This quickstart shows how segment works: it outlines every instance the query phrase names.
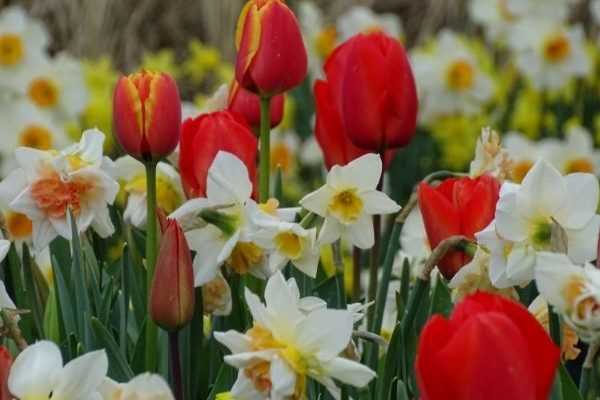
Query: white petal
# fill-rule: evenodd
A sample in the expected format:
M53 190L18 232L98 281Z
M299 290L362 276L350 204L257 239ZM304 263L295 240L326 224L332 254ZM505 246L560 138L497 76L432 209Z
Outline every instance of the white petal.
M336 218L330 217L326 218L323 224L319 233L319 239L318 239L321 244L329 244L334 242L339 239L344 231L344 227Z
M539 159L527 174L523 180L520 190L517 193L517 209L522 215L533 216L541 215L546 216L553 216L564 206L567 196L567 189L566 184L560 173L545 160Z
M111 219L108 207L102 207L97 209L95 213L95 217L92 223L93 229L97 232L100 237L105 238L111 236L115 231L115 229Z
M53 239L57 237L57 233L52 225L48 219L44 219L42 220L36 220L32 221L33 225L33 229L32 236L33 243L36 250L41 250L47 247Z
M542 252L537 255L537 262L535 270L535 278L537 287L539 292L548 302L563 312L567 306L564 296L564 288L572 279L585 279L583 268L573 265L566 255L557 253Z
M333 190L329 186L325 185L315 191L304 196L300 201L300 205L306 209L310 211L323 217L327 216L327 210L331 199L334 194Z
M335 188L347 188L348 186L357 188L360 190L375 190L381 177L382 171L382 165L381 156L371 153L362 156L341 167L333 167L327 177L327 184Z
M517 242L525 240L528 234L527 225L527 221L520 214L517 209L517 193L510 193L502 197L501 197L497 205L495 217L495 224L497 233L504 239Z
M600 231L600 216L594 215L587 225L578 230L565 229L567 237L568 256L574 263L579 264L595 260L597 256L598 244L598 239Z
M353 327L353 318L352 314L346 310L318 309L307 316L299 325L297 329L298 333L298 345L304 352L315 353L323 360L331 360L342 352L347 346L350 341Z
M236 380L234 384L231 389L231 394L234 399L249 400L268 400L268 396L258 391L255 386L252 380L251 380L246 377L245 371L240 371Z
M217 204L225 204L242 203L249 199L252 193L252 184L249 178L247 169L244 163L234 155L220 150L208 171L207 184L206 192L209 199Z
M214 336L216 340L228 348L233 354L247 352L251 351L251 344L250 340L247 336L234 330L230 330L225 332L214 332Z
M278 398L285 399L292 395L294 392L296 381L296 375L292 369L288 366L286 362L279 357L274 357L270 366L270 375L273 386L271 391L273 399Z
M0 182L0 204L2 207L6 207L26 188L27 180L24 169L17 169L9 173L9 175Z
M374 243L374 231L372 217L364 213L354 224L347 226L344 234L347 239L355 246L362 249L367 249L372 247Z
M210 206L212 204L205 198L195 198L187 201L169 215L169 218L176 219L180 222L186 221L185 219L194 215L198 213L205 208Z
M245 299L250 313L254 321L265 328L270 329L271 327L270 319L264 304L260 301L259 297L246 288L245 293Z
M572 229L580 229L589 222L596 212L598 204L600 191L597 178L594 175L585 173L573 173L564 177L568 193L566 203L558 212L554 217L560 224L563 228Z
M515 285L515 284L523 286L527 285L534 278L534 270L537 258L535 250L531 247L523 244L524 245L519 244L514 246L507 258L506 271L506 278Z
M372 190L363 192L359 194L363 202L364 212L365 213L373 215L374 214L387 214L394 213L400 210L401 208L397 203L390 198L385 193L378 191Z
M53 389L53 384L55 377L62 369L62 357L59 348L54 343L47 341L40 341L28 347L18 356L13 364L8 380L8 386L11 393L21 399L28 398L36 398L37 395L41 398L47 398Z
M69 362L65 366L57 377L56 385L53 392L53 398L62 399L73 399L84 398L97 390L106 376L108 369L108 359L105 350L100 350L85 354Z
M266 350L234 354L225 356L224 361L228 364L236 368L245 368L250 365L258 361L270 361L274 356L277 352L277 350L269 349L271 350Z
M341 357L337 357L327 363L325 367L329 375L335 379L358 388L361 388L367 385L371 380L375 378L376 373L366 366L354 361Z

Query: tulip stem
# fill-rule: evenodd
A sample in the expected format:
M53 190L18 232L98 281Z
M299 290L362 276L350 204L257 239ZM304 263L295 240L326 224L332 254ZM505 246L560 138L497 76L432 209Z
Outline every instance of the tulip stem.
M146 230L146 252L147 286L146 286L148 301L148 305L150 305L150 296L154 275L157 253L157 236L156 203L156 171L157 163L153 161L149 161L145 163L146 171L146 187L147 191L146 198L147 207ZM158 328L149 316L146 320L146 331L145 356L146 370L152 372L156 370L157 362L157 355L156 346L158 335Z
M583 400L587 400L589 397L590 386L593 370L600 346L600 342L594 342L590 344L587 352L585 360L583 364L579 386L579 391Z
M183 400L182 374L181 371L180 350L179 343L179 330L177 330L168 334L169 338L170 355L171 369L172 389L173 387L174 395L176 400Z
M262 203L268 201L270 194L269 190L270 172L270 107L271 97L260 97L260 147L259 170L259 201Z
M377 291L378 283L379 257L381 237L381 215L374 215L372 219L374 235L374 243L370 251L370 261L369 278L367 300L369 302L375 301ZM375 309L370 309L368 315L368 326L372 326L374 319L374 315ZM382 174L378 183L377 188L378 191L382 191L383 185L384 175Z

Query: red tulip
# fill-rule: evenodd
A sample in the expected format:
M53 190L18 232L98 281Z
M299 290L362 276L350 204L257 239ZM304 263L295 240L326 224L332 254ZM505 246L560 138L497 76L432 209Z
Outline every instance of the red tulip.
M238 52L236 63L236 79L244 88L263 96L273 96L284 92L300 84L304 79L307 73L307 55L297 19L291 10L286 6L282 0L248 0L240 15L236 33L236 45Z
M188 197L206 197L206 183L208 170L217 154L220 150L229 152L237 156L246 165L251 181L255 183L256 175L256 158L258 147L258 141L243 119L228 111L221 111L202 115L192 119L188 119L183 123L180 147L179 167L184 189Z
M0 400L10 400L12 397L9 392L8 385L8 378L10 370L12 363L12 359L11 355L6 347L0 345Z
M113 115L115 135L125 152L140 160L157 160L166 156L174 151L179 141L181 118L181 104L178 89L176 83L168 74L150 72L143 70L128 76L121 77L116 85L113 98Z
M194 292L194 277L191 253L185 235L176 220L168 219L160 225L164 229L159 250L151 292L150 307L150 313L153 320L156 324L167 330L177 330L185 326L193 317L195 303Z
M360 148L354 145L346 135L343 126L340 113L335 102L333 101L330 82L319 80L314 84L314 89L316 113L315 136L323 153L326 167L330 169L335 165L344 165L357 158L371 151ZM384 168L388 168L397 150L393 149L385 152L384 160Z
M418 104L414 77L406 54L401 44L396 40L381 32L374 32L369 34L358 34L339 46L330 56L325 65L326 78L331 92L331 97L341 117L341 123L348 138L358 147L379 153L386 149L403 147L410 142L415 132Z
M260 127L260 101L259 96L241 87L235 80L231 88L228 103L228 110L242 115L250 126L257 131ZM270 105L270 124L271 128L276 127L282 121L284 109L284 94L272 97Z
M417 381L421 400L470 400L475 399L498 400L548 400L560 356L560 350L552 341L538 321L522 305L497 295L480 292L465 298L455 309L449 321L440 315L433 316L426 324L421 333L417 349L416 366Z
M452 178L444 180L439 186L433 187L426 183L421 183L418 189L418 200L428 238L431 248L435 248L440 242L453 235L462 235L474 240L474 235L485 228L493 220L499 195L500 184L494 177L484 175L474 179L468 178ZM470 261L471 257L462 251L457 250L447 253L438 265L441 272L447 279L451 279L460 268Z

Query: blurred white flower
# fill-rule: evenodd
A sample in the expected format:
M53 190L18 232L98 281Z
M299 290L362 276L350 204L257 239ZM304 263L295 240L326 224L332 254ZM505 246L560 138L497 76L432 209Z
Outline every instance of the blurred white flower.
M57 235L71 239L71 228L68 215L70 209L76 219L79 232L84 232L91 225L100 236L105 237L111 235L114 231L108 208L115 198L119 189L117 182L112 179L109 169L111 162L102 156L104 134L97 130L84 131L81 141L59 153L22 147L18 148L15 153L19 167L0 183L0 191L7 200L12 198L8 207L13 211L24 214L31 220L33 231L33 243L36 250L44 249Z
M89 97L81 64L73 58L64 54L60 54L51 60L26 67L21 75L15 78L22 96L26 98L40 110L50 115L58 121L62 123L75 119L86 108Z
M431 253L431 247L428 240L420 208L416 205L411 211L404 222L400 236L401 251L409 257L412 263L420 263L427 259Z
M551 21L537 18L520 21L511 31L509 37L509 44L515 52L517 67L531 82L534 87L539 90L550 89L559 89L563 87L573 78L587 76L591 71L591 62L585 50L585 37L582 26L576 25L571 27L555 23Z
M486 34L492 41L504 39L507 33L513 25L517 17L510 9L506 0L472 0L469 4L469 12L471 17L475 22L480 24L484 27Z
M545 155L550 162L563 174L575 173L576 172L591 173L597 175L600 170L600 152L594 149L594 145L592 136L585 128L578 126L569 128L564 141L552 140L545 145Z
M564 319L577 333L581 339L589 343L597 340L600 336L600 271L588 263L583 267L576 265L564 254L548 253L539 253L539 262L535 274L537 287L541 295L562 314Z
M549 21L557 23L566 22L569 12L570 3L574 3L579 0L503 0L509 13L510 13L519 19L537 19Z
M544 153L547 148L540 145L540 143L532 141L522 134L518 132L509 132L502 140L503 145L506 150L511 161L510 172L508 178L515 183L521 183L524 178L539 158L547 158Z
M232 298L231 289L226 279L225 279L219 270L216 277L202 285L202 290L203 312L210 315L221 316L228 315L231 313L232 305Z
M338 310L319 308L307 314L301 311L298 305L297 293L285 279L281 273L277 272L268 280L265 292L266 306L257 296L246 289L245 295L247 304L254 321L253 327L244 333L231 330L226 332L215 332L215 338L233 353L225 357L225 362L240 370L235 387L238 393L240 388L247 388L254 396L240 398L302 398L306 396L307 378L312 378L325 386L335 399L340 399L340 389L336 386L334 379L360 388L365 386L375 377L375 373L366 366L339 356L351 341L354 320L352 312L345 310Z
M17 91L19 82L15 80L16 76L23 72L23 68L33 68L40 63L44 63L47 57L46 50L49 41L49 37L43 25L38 21L29 17L24 9L20 6L11 6L3 9L0 15L0 84L4 89L8 88Z
M11 393L19 399L33 399L40 400L51 399L87 399L97 398L99 388L107 373L108 367L108 359L104 350L90 352L72 360L63 366L63 360L58 346L50 341L40 341L28 347L20 353L13 363L8 379L8 387Z
M592 0L590 3L590 12L594 22L597 24L595 25L600 25L600 0Z
M305 139L300 148L299 154L299 158L301 162L305 165L310 166L323 166L323 153L314 135L311 135L309 138Z
M310 72L310 76L313 80L323 78L323 72L322 66L325 59L335 47L337 39L337 32L334 26L325 26L324 19L321 9L311 1L303 1L298 4L298 16L308 56L308 67Z
M481 70L480 64L473 53L458 35L448 30L442 30L438 35L434 48L418 49L412 53L411 60L419 93L420 109L420 120L424 123L430 122L441 116L457 113L472 115L480 112L483 106L491 99L494 90L493 82L489 76Z
M339 37L339 42L343 42L347 40L351 37L359 33L368 33L374 31L382 31L388 35L399 40L403 34L403 30L401 20L397 15L389 13L383 14L377 14L370 8L365 6L357 5L352 7L338 17L336 25Z
M117 383L108 378L103 381L99 388L100 397L104 400L174 400L174 397L169 386L160 375L147 373L143 373L135 377L127 383Z
M292 131L277 131L271 135L270 159L271 171L276 171L277 168L281 168L282 173L284 176L290 174L296 168L297 162L296 157L299 150L299 140L297 134Z
M325 219L324 223L319 233L319 241L324 244L332 243L341 237L347 238L351 244L364 249L372 247L374 242L374 236L372 216L378 214L387 214L397 212L401 208L384 193L376 189L382 174L382 162L379 155L371 154L366 154L352 161L344 166L335 166L328 172L326 184L316 191L305 196L300 202L303 207Z
M122 185L122 189L127 193L127 204L123 216L124 220L137 227L141 228L145 226L147 214L146 203L146 177L144 164L130 156L123 156L115 161L115 174L114 178ZM184 202L185 196L179 174L170 164L163 162L159 162L157 166L156 188L157 206L167 214L171 213Z
M511 175L512 161L507 150L503 148L498 133L488 127L482 129L482 133L478 139L476 145L475 156L470 165L470 177L475 178L484 174L488 174L493 176L502 181Z

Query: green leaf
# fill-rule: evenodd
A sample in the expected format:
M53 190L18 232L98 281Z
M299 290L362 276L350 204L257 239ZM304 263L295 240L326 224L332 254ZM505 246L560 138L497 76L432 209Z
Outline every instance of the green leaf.
M343 273L336 273L336 274L326 279L313 289L313 294L316 295L327 302L329 308L343 309L346 308L346 302L344 288Z
M39 288L37 280L34 274L34 268L36 268L30 254L28 246L24 243L23 248L23 272L28 303L33 315L34 326L37 332L37 337L42 340L45 336L43 326L45 305L42 298L41 291Z
M570 400L582 400L581 394L579 392L577 386L572 379L570 375L563 364L561 363L559 367L559 375L562 387L563 399Z
M395 400L410 400L410 398L408 392L407 385L401 380L397 380L396 383L396 396ZM390 400L394 400L391 396L391 392L389 398Z
M235 370L230 366L226 364L223 364L220 369L214 384L211 389L210 393L207 400L214 400L219 393L227 392L230 390L233 383L235 379Z
M441 314L445 316L449 316L452 310L453 306L450 290L447 285L443 278L440 276L436 280L431 297L431 302L429 312L429 316L436 314Z
M99 343L105 348L109 361L109 376L113 379L122 382L128 381L134 377L134 373L108 329L96 318L91 317L91 325Z
M55 256L56 255L52 254L52 264L55 288L57 295L56 299L57 301L61 317L64 325L66 336L77 333L77 323L74 317L75 313L75 309L72 300L73 296L65 278L63 271L63 267Z
M380 370L379 377L377 380L376 387L377 399L382 399L386 398L385 394L391 389L393 380L401 373L401 368L403 368L399 355L406 351L403 349L402 330L402 325L397 324L391 336L384 362L383 371Z
M52 288L49 292L44 315L44 330L47 339L57 343L61 343L61 336L60 317L56 295L54 288Z

